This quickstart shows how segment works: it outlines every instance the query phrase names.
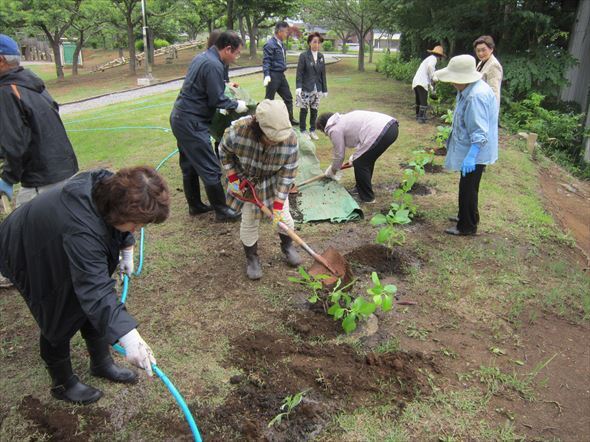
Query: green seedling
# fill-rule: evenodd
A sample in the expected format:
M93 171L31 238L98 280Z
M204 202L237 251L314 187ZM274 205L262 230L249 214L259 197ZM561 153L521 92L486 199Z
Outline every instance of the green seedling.
M414 156L413 160L409 162L409 165L415 169L420 176L424 175L424 170L425 166L433 162L435 156L433 152L428 152L424 150L417 150L413 152Z
M268 424L268 428L281 423L283 418L288 418L291 413L301 402L306 393L310 390L308 389L297 393L291 396L286 396L283 400L280 410L285 410L275 416Z
M311 275L305 271L304 267L299 267L298 272L301 276L301 278L291 277L288 278L289 281L300 284L309 289L312 293L308 300L311 303L315 303L320 299L320 295L323 288L322 281L328 278L330 276L323 274L315 275Z
M397 291L397 287L392 284L382 285L378 276L376 272L372 272L371 277L373 284L373 286L367 289L367 293L372 296L373 302L385 312L391 310L393 305L393 297Z

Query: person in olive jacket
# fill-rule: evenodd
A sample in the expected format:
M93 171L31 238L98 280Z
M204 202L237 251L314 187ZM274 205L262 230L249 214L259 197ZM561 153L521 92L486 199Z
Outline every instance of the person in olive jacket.
M326 97L328 94L325 63L324 55L319 50L323 39L317 31L309 34L307 41L310 49L300 54L297 68L296 81L296 106L300 108L300 116L299 120L300 130L303 135L307 135L306 128L306 121L309 107L310 117L310 128L309 137L315 140L319 139L315 131L319 105L321 97Z
M97 401L102 395L101 391L81 382L73 372L70 357L70 340L79 330L85 339L90 357L90 374L116 382L131 383L138 377L134 371L115 365L110 353L110 345L118 341L125 348L128 361L152 375L151 364L155 362L152 352L137 331L137 323L117 297L114 280L111 276L118 264L121 271L130 275L133 270L133 232L147 223L161 223L168 217L170 201L168 188L163 178L150 167L135 167L121 170L114 174L106 170L98 170L81 173L71 178L64 185L43 193L10 214L0 225L0 271L9 278L25 300L40 329L40 354L46 365L53 382L52 395L58 399L79 404L87 404Z

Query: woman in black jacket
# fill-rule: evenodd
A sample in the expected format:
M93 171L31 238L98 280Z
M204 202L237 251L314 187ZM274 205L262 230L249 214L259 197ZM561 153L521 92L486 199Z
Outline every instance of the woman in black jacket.
M53 381L52 396L58 399L79 404L96 402L102 395L101 391L83 383L73 373L70 357L70 340L80 330L90 354L90 371L92 375L105 378L115 382L132 383L138 377L132 370L116 366L110 354L110 345L118 341L125 348L127 360L151 375L151 364L155 362L152 352L137 331L137 323L118 299L112 275L118 264L121 272L131 274L133 270L133 232L147 223L162 223L169 215L169 191L163 178L154 170L148 167L135 167L121 170L115 174L106 170L97 170L78 174L59 187L41 194L31 201L19 207L0 224L0 269L20 292L40 328L40 352Z
M309 137L315 140L319 140L315 131L319 105L321 97L327 97L328 93L326 77L325 62L324 55L319 50L323 39L317 31L308 35L307 41L310 49L300 54L297 68L296 81L296 106L300 108L300 117L299 121L301 134L307 135L306 128L306 121L309 107L310 110L310 128Z

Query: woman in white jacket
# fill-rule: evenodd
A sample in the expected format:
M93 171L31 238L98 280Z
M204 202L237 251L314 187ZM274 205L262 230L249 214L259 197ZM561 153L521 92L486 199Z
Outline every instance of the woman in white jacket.
M416 103L416 120L420 123L426 123L426 113L428 105L428 91L433 89L434 82L433 75L436 69L436 65L439 59L443 57L446 57L442 46L438 45L431 50L426 51L431 54L423 60L418 69L413 79L412 86L415 93Z
M493 54L495 46L493 38L487 34L476 39L473 44L474 50L479 61L477 65L477 71L482 73L482 78L492 89L496 97L499 110L501 93L501 84L503 76L503 69L500 63Z

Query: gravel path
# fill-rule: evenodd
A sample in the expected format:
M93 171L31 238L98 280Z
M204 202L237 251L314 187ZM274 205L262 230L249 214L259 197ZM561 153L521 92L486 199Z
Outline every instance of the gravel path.
M183 77L149 86L142 87L120 92L116 92L65 104L60 104L60 114L63 115L105 106L112 104L131 100L150 95L157 94L173 90L180 90L184 80L184 76ZM261 72L263 67L256 66L254 67L247 67L232 69L229 72L229 77L234 78ZM338 62L339 58L326 54L326 64ZM289 64L288 68L294 68L297 64Z

